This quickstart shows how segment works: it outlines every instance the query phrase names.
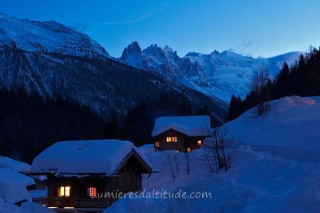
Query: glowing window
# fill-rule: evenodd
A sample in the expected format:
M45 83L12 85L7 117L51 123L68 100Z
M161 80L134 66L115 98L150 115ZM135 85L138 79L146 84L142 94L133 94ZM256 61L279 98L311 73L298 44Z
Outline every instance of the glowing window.
M171 137L166 137L166 142L171 142Z
M191 148L189 146L187 149L187 152L190 152L191 150Z
M200 146L201 146L202 142L201 140L198 140L197 144Z
M96 198L97 196L97 188L95 187L90 187L88 188L87 189L87 196L88 196L92 198Z
M177 142L177 137L172 137L172 142Z
M160 142L156 141L158 142L155 142L155 146L158 147L160 147Z
M70 193L71 187L69 186L62 186L58 188L58 197L70 197Z

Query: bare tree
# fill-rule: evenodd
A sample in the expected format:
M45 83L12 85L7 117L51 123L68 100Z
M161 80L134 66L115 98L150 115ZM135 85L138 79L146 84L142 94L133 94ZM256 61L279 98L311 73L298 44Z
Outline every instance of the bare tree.
M209 141L212 138L207 138L204 143L203 148L203 155L204 159L207 164L208 168L210 174L213 174L215 170L214 171L215 159L213 142ZM217 172L217 167L216 170Z
M267 85L270 80L269 74L267 68L263 65L254 76L252 80L251 86L252 92L253 90L255 94L257 99L257 103L255 109L256 116L260 116L264 114L270 110L269 93L268 95Z
M205 140L203 151L204 149L204 156L208 165L210 173L218 172L219 171L223 169L226 171L231 168L232 157L231 153L232 143L233 140L229 134L226 126L222 126L224 127L217 128L212 131L210 137Z
M216 167L217 158L215 153L215 146L213 138L213 132L211 128L211 125L204 124L203 129L211 136L204 139L202 147L204 161L206 162L208 169L209 173L212 174L218 171L218 167Z
M232 148L232 140L230 135L229 134L226 126L224 126L214 130L214 137L215 143L217 147L216 150L218 158L219 168L220 169L224 169L227 171L231 166L231 162L232 158L230 149Z
M176 168L176 170L179 174L179 167L178 160L179 152L174 152L173 154L173 158Z
M175 174L173 164L173 159L174 159L172 151L168 151L167 154L166 160L169 165L169 166L171 173L173 179L175 179Z
M186 174L189 175L190 175L190 156L188 151L186 154L185 152L186 166Z

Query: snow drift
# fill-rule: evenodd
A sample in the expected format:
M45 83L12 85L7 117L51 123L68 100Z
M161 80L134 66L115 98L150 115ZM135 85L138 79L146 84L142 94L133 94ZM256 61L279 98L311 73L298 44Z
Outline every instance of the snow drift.
M31 168L29 165L23 162L17 161L6 157L0 156L0 212L7 213L30 213L32 212L41 213L54 212L47 208L31 202L31 196L30 192L28 192L26 187L35 184L34 179L18 172L27 171ZM26 202L21 203L21 207L14 204L22 201Z
M237 119L228 123L227 126L230 132L235 138L236 141L241 144L251 145L254 150L267 151L275 155L279 155L287 159L296 160L303 162L312 161L317 163L320 159L320 135L319 131L320 123L320 104L317 98L304 98L296 96L292 96L279 99L271 102L271 110L264 116L256 118L252 108Z
M2 156L0 156L0 168L7 168L12 170L18 172L30 171L30 165L26 163L19 161L14 160L10 158Z

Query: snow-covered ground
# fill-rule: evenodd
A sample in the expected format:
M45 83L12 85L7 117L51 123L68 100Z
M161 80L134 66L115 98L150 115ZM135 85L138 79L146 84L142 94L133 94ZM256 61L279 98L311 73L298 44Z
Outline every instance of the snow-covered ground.
M271 102L271 111L265 116L256 118L254 115L253 110L250 110L235 120L226 125L237 142L242 144L251 145L254 150L268 151L274 155L279 155L285 159L294 160L301 162L320 162L320 105L319 98L303 98L296 96L291 97L287 97Z
M21 205L21 207L19 207L11 203L3 201L1 197L0 198L0 213L54 213L54 211L40 205L30 202L26 202Z
M7 168L17 172L21 172L30 171L30 165L26 163L19 161L14 160L10 158L4 156L0 156L0 168Z
M226 124L229 134L233 137L235 146L232 150L232 163L230 171L211 174L202 149L193 151L188 154L171 151L158 152L153 150L153 145L146 145L138 149L147 156L154 170L159 172L143 178L143 186L144 190L142 194L134 194L118 200L104 212L128 212L132 213L139 212L155 212L159 213L172 212L279 212L320 212L320 134L319 130L320 124L320 97L313 97L303 98L294 96L284 98L271 102L271 111L261 117L255 117L251 109L235 120ZM43 212L50 211L43 207L28 202L19 207L14 205L5 198L3 189L8 188L0 186L0 212ZM20 182L23 186L30 183L16 180L22 177L14 170L3 167L0 171L5 172L7 176L12 174L14 178L0 178L0 183L5 181ZM188 155L190 160L190 168L189 175L187 175L187 159ZM10 165L6 167L15 168Z
M320 134L319 130L320 124L320 106L318 97L304 98L293 96L271 102L272 109L267 115L257 118L249 111L230 123L226 124L230 135L234 136L234 142L237 146L233 151L233 161L231 169L227 172L222 172L211 175L204 159L202 150L195 150L190 153L190 175L186 175L186 155L172 151L158 152L153 151L152 145L145 146L140 149L149 157L154 170L160 171L154 174L150 178L144 177L143 183L145 196L154 190L172 192L185 192L188 196L193 192L211 192L211 198L192 199L174 198L169 199L159 198L124 198L115 202L106 212L247 212L320 212ZM170 169L169 159L172 159L173 170Z
M31 202L32 195L28 192L26 187L34 184L34 180L30 177L29 177L18 172L26 171L30 171L30 165L22 162L11 159L6 157L0 156L0 213L40 213L53 212L49 209ZM13 204L22 201L28 201L21 204L21 208Z

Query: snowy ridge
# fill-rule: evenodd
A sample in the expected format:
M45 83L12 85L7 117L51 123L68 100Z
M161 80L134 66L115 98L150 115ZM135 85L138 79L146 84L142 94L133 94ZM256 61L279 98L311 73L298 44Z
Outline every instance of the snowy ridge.
M228 102L233 94L245 97L249 91L249 85L254 74L261 66L265 66L269 70L271 77L275 77L282 67L284 62L290 64L294 63L298 56L302 54L301 52L293 52L269 58L254 58L240 55L229 51L225 51L221 53L215 51L210 54L204 54L192 52L181 58L170 47L166 46L162 48L156 45L152 45L142 50L137 42L134 42L124 49L122 56L119 60L130 65L153 72L159 73L166 78L177 80L184 85L212 97L216 97Z
M51 52L64 54L78 56L101 56L108 57L108 54L104 48L84 34L73 30L61 24L54 21L41 22L24 19L17 19L0 13L0 46L6 45L9 46L15 45L17 48L32 52Z
M222 120L226 117L227 109L226 105L221 101L192 90L173 79L167 81L160 75L132 68L115 60L99 45L86 35L71 29L54 21L43 22L19 19L0 14L0 67L0 87L12 89L23 88L28 92L35 92L42 96L49 97L59 95L65 98L67 97L89 107L95 112L106 118L110 116L110 112L113 108L120 116L124 115L135 105L141 101L153 97L157 97L164 92L171 92L187 99L193 104L200 107L205 103L215 110L217 120ZM139 63L139 52L142 54L137 44L133 44L124 55L133 56L130 61ZM141 85L137 89L136 84Z

